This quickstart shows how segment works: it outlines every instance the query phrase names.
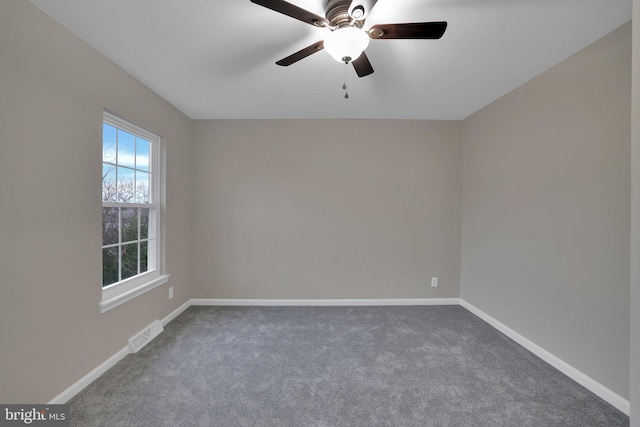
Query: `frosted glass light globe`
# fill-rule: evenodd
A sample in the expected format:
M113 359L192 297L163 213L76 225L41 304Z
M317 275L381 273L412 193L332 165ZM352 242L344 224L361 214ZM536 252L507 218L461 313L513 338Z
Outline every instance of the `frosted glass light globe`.
M343 28L339 28L331 32L324 40L324 49L337 61L342 63L349 62L358 58L367 47L369 43L369 36L361 29L353 27L347 27Z

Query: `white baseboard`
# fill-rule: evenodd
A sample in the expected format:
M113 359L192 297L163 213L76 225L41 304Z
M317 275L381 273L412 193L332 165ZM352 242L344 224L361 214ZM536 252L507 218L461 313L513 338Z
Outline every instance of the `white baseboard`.
M544 349L492 317L464 300L460 298L460 305L486 322L490 325L558 370L604 400L628 416L630 413L630 402L609 389L598 382Z
M192 300L188 300L183 304L168 315L164 318L161 321L162 326L165 326L181 314L191 306L193 305Z
M389 306L412 305L460 305L460 298L428 298L420 299L409 298L411 299L192 299L191 304L197 306Z
M79 380L50 401L49 404L65 404L89 385L130 353L130 347L127 345ZM191 300L189 300L161 320L162 327L166 325L191 306Z
M85 388L129 354L129 347L125 346L115 354L61 393L50 401L49 404L65 404Z

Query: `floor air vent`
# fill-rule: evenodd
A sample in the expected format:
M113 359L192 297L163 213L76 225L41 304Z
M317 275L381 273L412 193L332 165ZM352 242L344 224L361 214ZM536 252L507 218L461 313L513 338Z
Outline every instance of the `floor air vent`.
M144 329L129 339L128 342L129 348L131 353L135 353L143 347L150 341L160 334L164 329L160 321L156 319L154 322Z

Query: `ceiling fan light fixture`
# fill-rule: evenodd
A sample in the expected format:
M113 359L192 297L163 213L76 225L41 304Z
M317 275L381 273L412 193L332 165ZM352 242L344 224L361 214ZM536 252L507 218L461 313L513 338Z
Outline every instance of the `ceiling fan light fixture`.
M347 63L357 59L367 47L369 43L369 36L361 29L354 27L343 27L335 30L328 34L324 41L324 49L337 61L343 63Z

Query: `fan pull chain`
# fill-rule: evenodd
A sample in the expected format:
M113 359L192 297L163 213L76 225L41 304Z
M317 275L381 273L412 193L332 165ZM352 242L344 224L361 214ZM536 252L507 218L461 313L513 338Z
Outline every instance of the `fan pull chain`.
M342 88L345 92L344 98L346 99L350 98L349 97L347 89L347 66L348 62L345 61L344 65L344 82Z

